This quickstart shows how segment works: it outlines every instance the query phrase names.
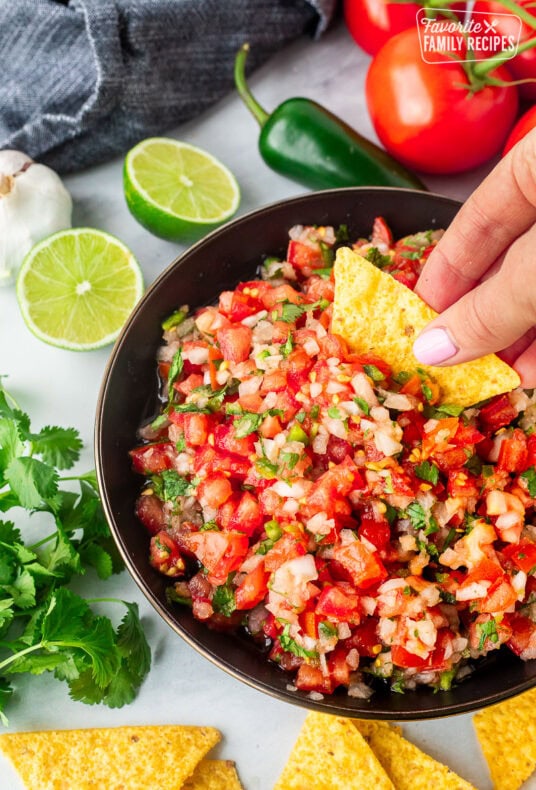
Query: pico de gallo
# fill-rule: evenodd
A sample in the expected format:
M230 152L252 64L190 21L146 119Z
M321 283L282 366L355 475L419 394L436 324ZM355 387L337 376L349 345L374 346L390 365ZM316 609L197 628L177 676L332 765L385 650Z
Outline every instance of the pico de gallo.
M146 478L135 511L150 535L150 564L170 579L169 599L192 608L193 616L215 630L245 630L289 676L289 686L318 695L345 688L350 696L369 697L379 677L398 693L424 683L444 691L471 671L475 660L505 645L522 659L536 658L536 395L520 389L465 410L441 401L438 385L419 368L395 375L382 359L352 353L343 338L330 332L334 282L332 270L336 247L346 243L412 289L441 232L423 232L395 241L384 219L377 218L370 239L349 240L346 228L293 226L284 259L266 258L256 278L220 295L218 304L200 308L192 316L184 305L165 320L157 362L165 405L158 416L140 430L140 443L130 452L134 470Z

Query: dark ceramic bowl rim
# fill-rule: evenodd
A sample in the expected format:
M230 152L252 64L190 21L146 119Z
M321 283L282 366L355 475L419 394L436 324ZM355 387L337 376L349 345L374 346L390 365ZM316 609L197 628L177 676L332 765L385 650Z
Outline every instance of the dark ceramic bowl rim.
M367 710L367 702L343 695L326 696L322 699L312 699L304 693L278 688L268 681L252 677L189 633L179 621L171 608L166 606L155 594L136 566L128 549L128 541L117 524L103 468L103 421L106 409L109 382L132 327L143 312L147 301L182 264L205 247L211 247L220 237L240 232L241 227L268 213L305 202L331 198L340 195L361 197L367 193L387 195L397 194L411 196L425 194L427 199L451 205L453 209L461 207L461 202L436 193L425 193L411 189L372 187L351 187L304 194L270 203L245 213L209 233L177 256L160 274L149 287L129 318L113 347L104 372L97 404L95 423L95 450L96 470L104 511L115 542L130 574L151 605L171 628L200 654L238 680L277 699L302 707L338 715L391 720L414 720L440 717L470 712L498 702L523 692L536 684L536 671L513 685L504 687L499 683L496 690L481 696L476 695L461 701L452 698L463 683L450 692L445 692L435 695L435 703L412 709L400 702L402 696L391 693L386 698L390 703L384 707ZM421 693L422 689L402 695L408 700ZM478 676L479 668L469 682ZM274 667L274 672L282 671Z

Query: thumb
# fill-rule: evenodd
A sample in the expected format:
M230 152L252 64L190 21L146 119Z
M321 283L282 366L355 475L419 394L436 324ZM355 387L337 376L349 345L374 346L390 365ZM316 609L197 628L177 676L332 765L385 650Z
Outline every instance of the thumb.
M491 277L481 282L433 320L418 336L413 347L414 355L421 363L431 365L453 365L506 349L528 333L536 323L536 274L531 252L536 242L536 231L532 228L510 247L501 265Z

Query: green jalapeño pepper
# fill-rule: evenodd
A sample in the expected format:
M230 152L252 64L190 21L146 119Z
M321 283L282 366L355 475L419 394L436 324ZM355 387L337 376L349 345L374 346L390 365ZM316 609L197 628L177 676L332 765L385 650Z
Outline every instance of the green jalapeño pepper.
M352 128L321 105L309 99L297 97L285 100L270 115L260 106L249 90L245 76L245 63L250 46L246 42L236 55L234 71L235 84L239 94L247 107L260 124L259 151L266 164L277 172L313 189L322 189L355 186L384 186L426 189L421 181L383 150L359 134Z

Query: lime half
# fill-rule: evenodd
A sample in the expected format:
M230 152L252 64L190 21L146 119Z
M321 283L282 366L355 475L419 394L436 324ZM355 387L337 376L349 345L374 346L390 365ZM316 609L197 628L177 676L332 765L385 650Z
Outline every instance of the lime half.
M38 337L49 344L72 350L88 350L98 348L113 342L143 292L143 280L139 265L130 250L116 238L102 231L90 228L73 228L56 233L35 245L25 257L17 279L17 296L23 317L30 330Z
M237 210L240 200L240 191L234 175L218 160L210 154L192 145L169 138L148 138L137 145L128 152L124 166L124 189L127 205L133 216L145 227L159 237L178 241L197 237L228 220Z

